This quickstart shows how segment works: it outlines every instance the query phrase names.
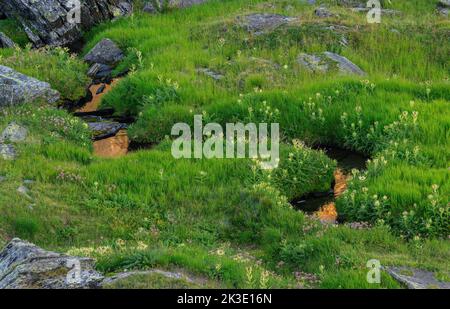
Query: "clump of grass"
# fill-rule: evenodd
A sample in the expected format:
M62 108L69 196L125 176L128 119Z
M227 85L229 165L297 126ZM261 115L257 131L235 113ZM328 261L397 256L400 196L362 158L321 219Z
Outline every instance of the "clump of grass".
M26 47L24 46L29 43L29 42L28 38L26 34L22 29L22 27L19 22L13 19L3 19L5 20L0 20L0 32L4 33L13 40L14 43L22 47Z
M72 100L76 100L86 95L86 89L90 81L86 74L87 70L87 65L73 55L71 55L67 49L61 48L46 48L34 50L29 46L22 49L17 47L13 52L8 51L4 57L0 51L0 64L13 68L19 72L49 83L52 87L60 92L62 99Z

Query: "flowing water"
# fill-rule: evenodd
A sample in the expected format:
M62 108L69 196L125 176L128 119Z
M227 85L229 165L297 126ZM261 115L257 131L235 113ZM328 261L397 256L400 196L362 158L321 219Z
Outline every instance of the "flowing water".
M313 214L319 218L323 223L336 223L338 219L338 214L336 209L335 200L338 197L346 190L348 177L352 169L364 170L366 166L367 157L358 153L335 147L324 146L316 148L321 149L331 158L337 161L338 168L334 173L334 184L332 189L328 192L315 193L310 195L293 200L292 203L296 208L308 213Z
M103 117L112 116L113 110L98 110L103 96L107 93L120 81L116 79L109 84L98 84L92 85L89 89L92 95L92 100L74 113L88 122L104 121ZM93 144L94 154L100 157L106 157L108 158L124 156L128 153L130 143L126 129L121 129L116 133L105 138L95 139Z

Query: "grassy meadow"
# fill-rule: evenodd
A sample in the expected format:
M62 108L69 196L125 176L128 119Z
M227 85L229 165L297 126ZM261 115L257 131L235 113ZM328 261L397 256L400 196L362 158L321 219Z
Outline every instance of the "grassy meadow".
M115 71L131 70L103 99L101 107L113 107L117 115L136 117L127 134L134 143L148 146L120 158L106 159L93 156L90 132L86 124L66 111L38 102L0 110L0 133L12 120L26 126L30 132L26 143L17 145L20 156L14 161L0 160L0 200L0 245L17 236L49 249L96 258L98 269L106 274L125 270L178 269L199 279L204 287L260 288L402 288L399 284L383 271L381 284L369 284L366 279L368 259L378 259L383 266L410 266L429 270L448 281L450 274L450 148L449 21L435 12L436 0L383 1L383 8L402 11L399 15L383 15L381 24L367 24L365 13L354 12L332 0L323 1L337 17L318 18L306 1L212 0L204 4L154 15L136 12L131 16L101 25L86 34L86 45L81 55L72 55L65 49L30 50L20 33L14 33L10 21L0 21L0 30L15 38L22 47L0 50L0 63L50 83L66 100L75 100L83 95L89 82L82 56L104 37L114 40L127 54ZM279 169L262 171L253 159L175 159L171 154L170 128L177 122L193 123L194 114L202 114L204 122L231 123L279 123L282 143ZM354 170L345 193L336 200L340 225L324 225L315 218L293 207L290 200L331 188L337 162L314 148L319 145L330 145L357 152L369 157L365 171ZM367 76L359 77L331 73L309 73L298 62L299 53L319 53L329 51L343 55L367 72ZM260 12L280 14L297 18L292 23L258 35L250 33L239 23L244 15ZM124 282L125 287L192 287L186 282L169 282L155 274L141 280ZM32 180L27 195L18 193L17 188L26 180ZM207 69L220 74L222 78L215 80L200 69ZM370 228L355 229L353 222L366 222Z

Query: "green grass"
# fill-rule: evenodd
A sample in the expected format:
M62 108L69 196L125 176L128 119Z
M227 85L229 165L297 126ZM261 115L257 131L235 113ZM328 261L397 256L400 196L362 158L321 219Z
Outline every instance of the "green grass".
M103 100L102 105L115 108L117 114L135 116L137 120L128 131L132 141L153 145L151 149L137 151L119 159L101 159L92 155L87 128L66 113L46 106L5 110L0 119L0 130L13 120L27 126L31 132L26 143L17 146L21 156L14 162L0 161L0 174L8 177L0 186L0 240L20 236L50 249L98 258L97 268L108 274L130 269L181 269L228 287L401 288L384 272L381 285L367 284L367 260L379 259L382 265L401 265L428 269L444 279L449 270L449 135L450 129L448 69L448 21L434 13L434 1L393 1L385 6L404 11L401 17L384 17L381 25L366 25L364 14L354 13L339 6L330 7L341 17L317 22L312 7L296 1L276 1L272 8L264 1L215 1L188 9L153 16L141 14L101 25L87 35L86 52L104 37L113 38L128 54L117 70L132 68L132 73L121 81ZM282 140L280 168L267 172L262 171L249 159L175 160L170 153L170 130L176 122L193 123L193 115L202 113L205 122L227 123L232 122L279 122ZM303 145L329 144L363 153L371 157L366 171L354 172L347 191L336 203L343 221L367 221L373 225L371 229L355 230L343 225L328 227L289 206L289 200L313 192L328 190L337 164L320 152ZM86 67L62 52L16 52L5 50L1 61L49 82L67 97L76 97L82 92ZM335 74L315 75L305 72L296 60L300 52L323 52L328 49L346 56L369 74L362 79ZM261 11L298 16L300 21L259 36L250 35L237 25L236 16ZM158 277L126 282L125 287L149 287L184 286L184 282L167 282ZM340 44L341 34L323 29L328 23L346 25L347 48ZM15 192L24 179L36 180L30 187L31 201ZM198 72L198 68L209 68L224 75L220 82ZM306 281L295 276L296 272L312 273L318 281ZM37 63L52 70L36 70L32 65Z
M22 49L21 48L11 49L0 49L0 65L8 66L23 74L28 75L51 84L52 88L60 92L62 100L70 100L75 101L85 96L87 88L91 80L85 75L88 69L87 65L73 55L69 54L66 49L60 48L45 48L38 50L33 50L28 46Z
M6 35L18 45L18 46L25 47L25 45L29 43L29 40L26 34L22 29L18 21L11 19L3 19L5 20L0 20L0 32L2 32Z

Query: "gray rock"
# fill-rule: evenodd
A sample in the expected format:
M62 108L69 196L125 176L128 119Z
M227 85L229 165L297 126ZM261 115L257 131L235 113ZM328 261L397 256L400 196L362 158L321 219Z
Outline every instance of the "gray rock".
M121 60L122 60L124 56L122 51L112 40L105 38L98 43L85 55L84 60L89 63L92 64L96 63L100 64L109 65L113 65L117 64Z
M198 71L197 72L204 74L210 77L216 81L219 81L224 78L224 75L221 74L208 68L200 68L196 70Z
M14 48L16 46L14 42L5 34L2 32L0 32L0 48Z
M113 68L111 66L104 64L98 63L94 63L90 68L87 73L88 76L94 79L102 79L107 78L112 76L112 72Z
M433 273L428 271L407 267L387 267L386 270L394 279L401 283L405 285L410 289L428 289L432 288L445 289L450 289L450 282L444 282L438 281Z
M362 75L360 76L366 75L366 73L353 63L345 57L342 56L331 52L325 52L324 55L336 63L338 67L340 72L345 74L349 73L350 74Z
M260 34L267 31L271 31L275 29L280 26L285 25L297 19L295 18L277 14L267 14L263 13L263 14L257 13L259 14L252 14L238 18L243 21L241 21L241 25L248 31L256 34Z
M28 130L26 128L19 125L14 122L11 122L5 129L1 134L0 137L0 142L8 141L11 142L21 142L25 140L28 134Z
M0 158L4 159L5 160L12 160L16 158L17 157L17 153L13 145L9 144L4 144L0 143Z
M11 241L0 253L0 289L76 289L99 288L103 277L100 273L96 272L93 267L93 259L74 257L44 250L32 244L16 238Z
M324 73L328 71L329 67L328 62L324 61L322 56L316 55L310 55L305 53L301 53L298 58L298 62L312 72L319 72Z
M128 16L132 14L133 12L133 7L132 3L125 1L123 1L118 3L117 7L120 13L120 16Z
M26 103L32 103L35 101L44 101L50 103L56 103L60 97L59 93L51 88L49 84L17 72L14 70L8 67L0 65L0 107L4 106L21 104Z
M329 11L326 7L319 7L314 11L315 15L319 17L320 18L326 18L334 16L334 14Z
M330 72L336 69L342 74L354 74L363 76L367 74L353 63L345 57L339 55L331 52L325 52L321 54L316 54L312 55L303 53L298 56L298 62L308 70L312 72L318 72L323 73Z
M103 122L89 122L88 125L93 134L94 140L99 140L114 136L121 130L127 128L127 125L122 123L105 121Z
M0 174L0 183L6 180L7 179L6 176L1 176Z
M70 22L68 17L73 7L68 6L67 0L1 0L0 9L7 17L18 19L31 42L37 47L41 47L45 45L56 46L70 46L79 41L82 36L82 32L87 31L99 23L113 19L122 14L128 14L131 1L119 0L87 0L81 1L82 5L80 19L80 23Z

